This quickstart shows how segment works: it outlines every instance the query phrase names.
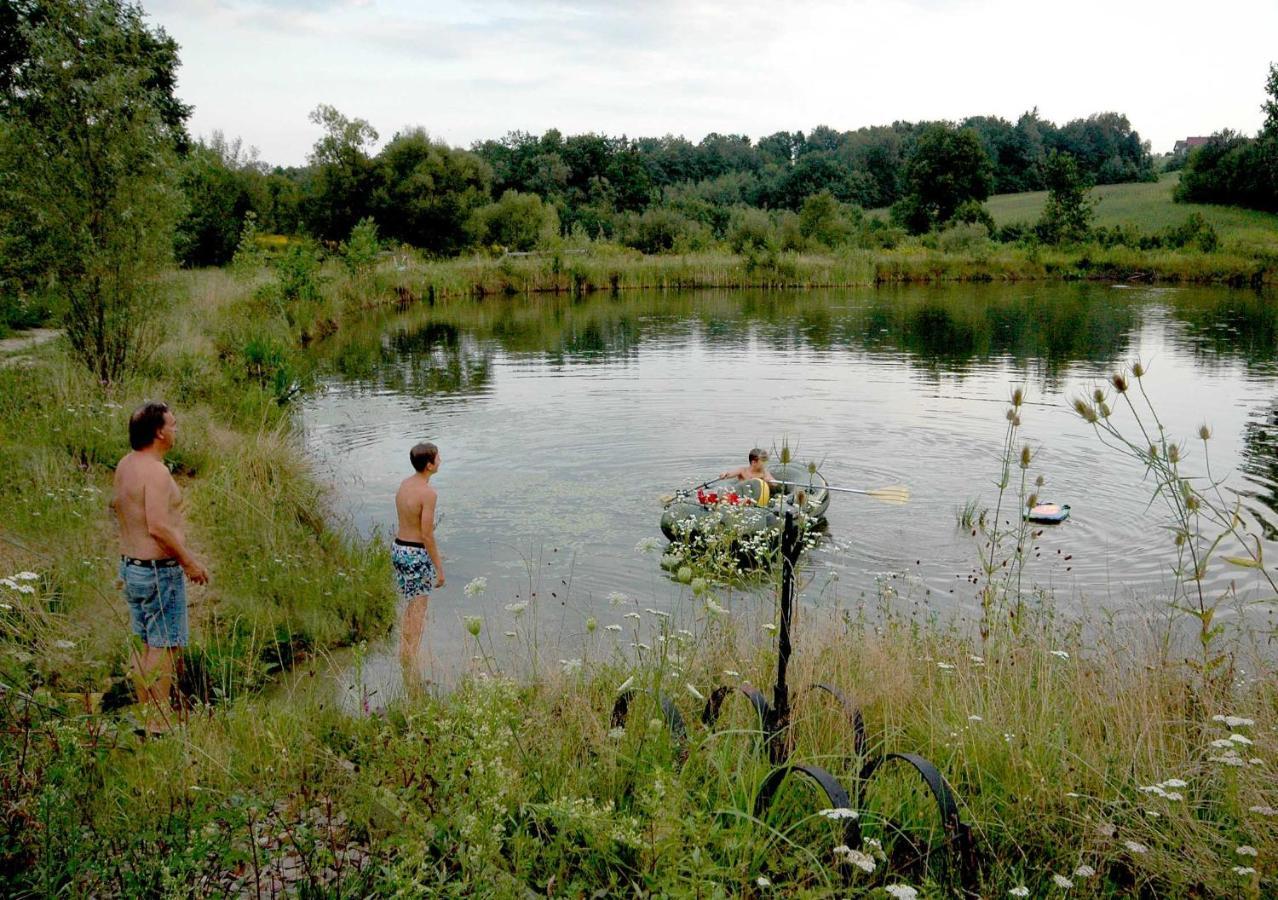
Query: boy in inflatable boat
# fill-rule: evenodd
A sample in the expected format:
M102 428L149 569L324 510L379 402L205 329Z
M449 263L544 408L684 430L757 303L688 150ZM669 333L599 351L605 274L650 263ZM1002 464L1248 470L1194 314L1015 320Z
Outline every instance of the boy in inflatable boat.
M754 448L749 451L748 458L748 466L741 467L736 469L723 472L720 476L720 480L732 478L740 482L753 479L760 479L771 485L776 485L776 479L767 471L766 464L769 458L766 451L758 448Z

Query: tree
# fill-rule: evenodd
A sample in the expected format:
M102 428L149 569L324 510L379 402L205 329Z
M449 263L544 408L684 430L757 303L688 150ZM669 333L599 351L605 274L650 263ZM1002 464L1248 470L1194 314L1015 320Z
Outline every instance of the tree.
M1264 135L1278 139L1278 63L1274 63L1270 65L1266 88L1267 98L1262 105L1262 109L1265 113L1265 119L1262 131Z
M487 164L476 155L432 140L424 129L417 128L398 133L376 158L376 185L370 202L376 218L388 236L430 251L447 254L456 253L467 244L466 224L475 210L489 202L492 173Z
M367 151L378 139L378 133L366 120L348 118L330 105L322 104L310 113L310 121L324 128L324 134L315 144L310 157L313 173L303 206L303 215L310 232L317 237L335 241L345 237L358 222L369 214L369 201L373 186L374 167Z
M184 119L190 110L171 94L176 81L177 45L160 29L147 27L140 7L111 0L47 0L17 4L17 31L7 40L0 80L0 214L0 231L8 245L16 238L34 250L39 270L25 274L53 286L66 303L65 330L74 353L104 382L115 381L147 353L146 338L162 295L157 275L171 261L174 223L181 200L173 179L175 151L186 142Z
M1070 155L1053 151L1044 162L1044 180L1050 192L1036 230L1041 239L1050 244L1075 243L1086 240L1090 233L1095 204L1087 195L1092 185L1090 179L1081 171L1075 159Z
M958 207L966 201L982 202L989 197L993 184L990 161L977 134L969 129L960 129L948 123L928 125L920 132L905 169L905 195L893 209L893 218L914 234L924 233L949 221Z

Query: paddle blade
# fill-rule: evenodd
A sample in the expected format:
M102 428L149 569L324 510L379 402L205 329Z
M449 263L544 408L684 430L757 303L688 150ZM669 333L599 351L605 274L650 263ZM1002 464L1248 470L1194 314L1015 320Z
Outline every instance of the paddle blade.
M866 495L882 502L898 505L903 505L910 500L910 489L904 485L893 485L880 488L867 490Z

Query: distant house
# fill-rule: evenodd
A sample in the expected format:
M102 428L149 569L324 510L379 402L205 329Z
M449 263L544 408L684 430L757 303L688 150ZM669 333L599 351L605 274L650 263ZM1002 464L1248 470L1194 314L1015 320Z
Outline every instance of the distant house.
M1176 142L1173 149L1173 155L1187 155L1189 151L1207 144L1210 140L1210 136L1193 136Z

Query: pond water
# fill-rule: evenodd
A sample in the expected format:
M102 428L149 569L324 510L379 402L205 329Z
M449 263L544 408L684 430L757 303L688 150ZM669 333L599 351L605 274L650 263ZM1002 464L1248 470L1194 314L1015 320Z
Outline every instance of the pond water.
M882 288L788 292L625 293L617 296L491 298L375 316L328 342L322 388L306 401L302 417L306 444L357 529L392 536L394 491L409 469L408 448L429 439L441 447L439 538L449 582L431 601L430 649L445 668L469 657L462 615L481 614L498 650L514 619L506 605L535 598L536 631L563 655L580 656L586 616L611 625L635 605L676 612L692 603L636 544L659 535L660 496L742 463L753 445L775 451L787 440L801 462L816 461L829 483L862 489L903 482L913 490L908 506L887 506L861 496L837 495L830 508L828 534L810 557L807 605L848 606L889 579L897 591L949 618L975 609L977 544L955 514L968 499L992 504L1010 390L1024 385L1023 437L1038 452L1030 473L1045 476L1044 498L1072 505L1070 522L1045 530L1027 576L1066 609L1147 610L1166 596L1173 557L1161 503L1153 504L1141 465L1105 447L1071 408L1069 403L1136 358L1149 367L1145 385L1171 437L1189 441L1190 465L1202 469L1201 422L1211 426L1210 463L1275 541L1278 527L1278 297L1245 291L1060 284ZM1241 598L1262 596L1256 573L1217 565L1209 586L1218 593L1233 582ZM1272 628L1271 604L1229 607ZM469 597L462 588L478 576L488 580L485 593ZM616 591L633 601L623 609L607 600Z

